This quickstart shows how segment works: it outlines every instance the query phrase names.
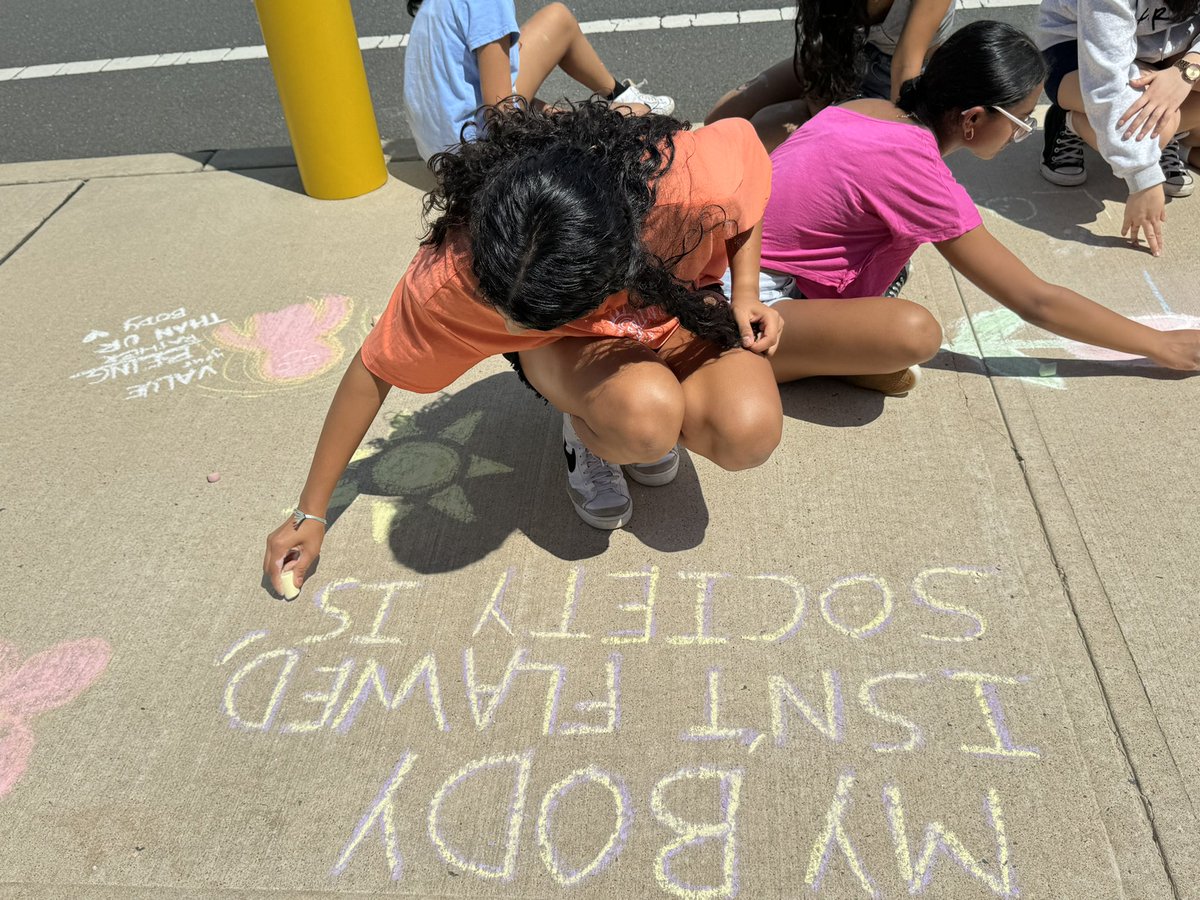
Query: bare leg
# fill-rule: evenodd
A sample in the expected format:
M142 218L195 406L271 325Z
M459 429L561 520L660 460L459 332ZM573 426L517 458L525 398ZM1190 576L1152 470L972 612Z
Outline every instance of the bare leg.
M779 441L783 413L769 366L764 359L740 350L719 354L716 349L681 330L659 354L633 341L616 339L562 339L544 347L520 353L526 377L555 407L571 415L577 435L591 451L608 461L621 464L658 461L678 442L728 469L747 468L765 461Z
M617 86L616 80L603 63L580 29L578 22L566 6L556 2L539 9L522 27L519 42L519 69L516 87L517 94L526 98L533 98L549 74L556 68L561 68L567 75L593 92L608 96Z
M768 152L772 152L819 110L810 100L800 99L772 105L761 110L753 116L751 120L761 141Z
M1058 105L1072 113L1071 122L1073 130L1091 147L1096 148L1097 144L1095 130L1087 118L1081 91L1078 71L1069 73L1063 77L1058 92Z
M1096 132L1085 113L1078 72L1072 72L1064 77L1059 88L1058 97L1059 105L1072 112L1072 127L1089 146L1097 149ZM1190 131L1200 128L1200 96L1193 91L1183 103L1174 118L1162 132L1159 137L1160 148L1166 146L1178 131Z
M743 118L750 119L761 110L774 104L801 99L800 84L796 77L791 57L773 65L750 80L728 92L720 98L705 118L706 125L724 118Z
M788 300L773 305L782 315L786 325L778 348L771 361L776 379L781 383L809 376L887 374L927 361L939 351L942 335L939 324L923 306L901 299L871 298L838 300Z
M681 381L685 400L683 424L680 443L726 470L735 471L756 467L766 461L779 443L782 433L782 405L770 363L765 358L741 349L719 352L715 346L680 329L659 355Z

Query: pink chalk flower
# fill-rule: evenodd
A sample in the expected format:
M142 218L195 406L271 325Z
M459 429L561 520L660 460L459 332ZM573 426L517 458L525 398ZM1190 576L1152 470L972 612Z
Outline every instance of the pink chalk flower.
M15 646L0 641L0 799L8 794L25 773L34 745L34 737L30 720L37 714L65 705L80 695L103 673L113 654L108 643L100 638L87 638L62 643L33 655L21 663L20 654Z
M1066 350L1077 358L1087 360L1118 361L1128 361L1142 358L1135 355L1098 347L1068 339L1063 339ZM1130 317L1135 321L1158 330L1200 329L1200 317L1181 314L1164 314Z
M229 323L222 324L212 331L213 339L229 349L249 353L255 361L252 370L258 381L274 384L285 384L308 380L329 371L342 359L345 349L336 336L348 322L353 308L351 298L340 295L327 295L317 300L312 300L273 311L253 314L240 326Z

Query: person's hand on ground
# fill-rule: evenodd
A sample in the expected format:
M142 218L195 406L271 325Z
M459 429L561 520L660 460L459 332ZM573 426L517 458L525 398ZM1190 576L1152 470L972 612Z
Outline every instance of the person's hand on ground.
M319 554L325 533L325 525L312 519L305 519L298 528L290 516L286 521L268 536L263 569L274 590L282 596L284 592L279 578L285 568L294 573L294 584L297 589L301 587L309 570Z
M1166 221L1165 204L1165 196L1163 188L1161 184L1130 194L1125 207L1125 214L1121 234L1128 237L1131 243L1135 245L1139 244L1139 233L1144 236L1151 253L1155 256L1160 256L1165 246L1162 231L1162 223Z
M1149 356L1158 364L1168 368L1187 371L1200 371L1200 330L1184 329L1162 332L1155 349Z

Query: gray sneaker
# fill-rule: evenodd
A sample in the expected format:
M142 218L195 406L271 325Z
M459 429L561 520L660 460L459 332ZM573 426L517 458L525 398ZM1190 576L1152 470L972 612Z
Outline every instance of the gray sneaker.
M639 103L648 107L652 113L663 115L671 115L675 107L675 103L672 97L646 94L639 90L645 86L645 81L634 83L630 79L626 79L620 83L624 85L624 90L611 101L615 105L626 105Z
M612 530L624 526L631 520L633 507L627 484L620 466L606 462L586 448L575 433L569 414L563 414L563 439L568 471L568 494L577 513L584 522L597 529Z
M678 472L680 459L677 446L663 457L655 462L639 464L629 464L624 467L627 475L637 483L648 486L660 486L668 484L674 480Z

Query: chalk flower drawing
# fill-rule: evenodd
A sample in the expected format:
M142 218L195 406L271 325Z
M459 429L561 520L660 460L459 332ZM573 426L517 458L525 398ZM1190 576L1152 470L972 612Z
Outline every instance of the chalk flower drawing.
M946 348L957 353L978 358L981 351L989 369L997 374L1018 377L1030 385L1059 390L1066 389L1066 380L1056 376L1043 377L1032 373L1025 359L1035 359L1048 355L1062 358L1065 352L1075 359L1118 363L1143 359L1137 356L1094 346L1042 331L1024 321L1014 312L1006 308L982 312L961 320L951 329ZM1150 315L1132 316L1132 320L1156 329L1200 328L1200 317L1173 313L1159 313ZM1029 336L1019 336L1024 330Z
M97 637L65 642L32 655L21 664L18 648L0 641L0 797L7 795L24 775L35 744L30 720L37 714L65 705L80 695L103 673L111 658L111 649L107 642Z
M347 475L338 485L330 501L331 510L343 510L360 494L378 495L372 505L373 537L379 543L386 542L390 533L421 503L461 523L470 523L477 517L460 481L512 472L511 466L466 451L483 414L477 409L462 416L436 433L436 439L429 439L411 413L401 413L390 418L391 430L386 438L374 441L355 455Z
M327 295L320 299L292 305L273 311L256 313L245 320L241 327L226 322L211 332L211 338L228 349L245 352L244 373L251 381L276 385L285 385L308 380L323 374L338 365L344 357L345 348L336 337L350 319L353 303L350 298L340 295ZM229 376L227 363L225 375Z

